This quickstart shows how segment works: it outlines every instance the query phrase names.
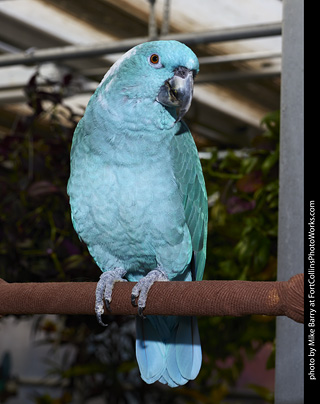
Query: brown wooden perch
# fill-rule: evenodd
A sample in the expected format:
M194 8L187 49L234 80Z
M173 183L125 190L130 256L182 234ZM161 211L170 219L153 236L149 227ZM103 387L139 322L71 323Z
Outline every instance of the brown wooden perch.
M186 282L156 282L152 287L149 293L145 314L164 315L224 316L264 315L275 316L286 316L302 324L304 320L304 274L298 274L286 281L269 282L255 281L208 281ZM41 283L8 283L0 279L0 315L15 314L94 314L96 282ZM115 283L111 305L112 315L137 315L137 309L131 305L131 290L135 283L129 282Z

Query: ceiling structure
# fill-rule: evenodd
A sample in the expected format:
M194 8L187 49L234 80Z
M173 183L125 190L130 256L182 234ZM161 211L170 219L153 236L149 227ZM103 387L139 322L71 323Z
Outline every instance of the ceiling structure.
M185 118L199 144L242 147L248 145L253 136L261 132L260 121L269 112L279 108L280 102L282 2L277 0L203 0L196 2L189 0L93 0L89 2L84 0L0 0L0 132L9 130L17 113L30 113L26 108L24 87L38 68L45 77L54 79L70 72L76 84L63 102L74 109L83 110L95 88L113 62L125 51L134 45L147 40L163 38L177 39L189 45L199 57L200 72L196 79L192 106Z

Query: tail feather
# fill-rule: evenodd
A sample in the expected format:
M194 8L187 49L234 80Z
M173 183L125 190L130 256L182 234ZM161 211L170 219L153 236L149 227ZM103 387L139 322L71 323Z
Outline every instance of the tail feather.
M182 376L188 379L192 380L196 378L200 370L202 361L202 356L200 338L197 323L196 317L182 317L180 320L176 339L177 341L176 354L178 366L181 372Z
M175 383L169 375L168 371L166 368L163 374L159 380L159 382L163 383L164 384L168 384L169 387L178 387L182 384L179 384Z
M166 363L167 361L167 370L169 378L176 384L179 385L183 385L187 383L189 381L188 378L182 376L182 369L179 368L178 363L177 353L176 348L177 350L177 345L174 340L171 342L173 343L168 344ZM175 339L175 335L173 336L174 338L173 339Z
M145 320L137 317L136 324L137 331L136 350L136 354L142 379L149 384L158 380L162 383L167 384L171 387L175 387L185 384L196 377L200 370L202 360L201 347L196 317L176 317L148 316Z
M137 332L136 341L136 354L139 368L142 369L141 376L144 381L149 384L153 383L161 377L165 370L165 363L164 359L166 354L165 351L165 346L159 342L161 339L157 331L149 321L144 321L139 317L136 318L136 328Z

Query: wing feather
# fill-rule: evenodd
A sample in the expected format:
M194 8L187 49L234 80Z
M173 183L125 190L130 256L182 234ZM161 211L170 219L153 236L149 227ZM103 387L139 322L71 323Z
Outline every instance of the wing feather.
M172 139L171 150L173 161L175 177L179 187L185 210L186 221L191 235L192 245L196 260L196 280L202 280L206 256L207 225L208 219L208 212L207 195L200 161L198 156L198 152L192 136L187 126L182 121L180 132Z

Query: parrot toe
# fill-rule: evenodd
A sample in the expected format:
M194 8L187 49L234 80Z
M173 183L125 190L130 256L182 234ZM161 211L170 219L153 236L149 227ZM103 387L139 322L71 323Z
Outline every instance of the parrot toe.
M132 294L131 296L131 300L132 306L137 307L138 305L136 302L136 296Z
M154 282L159 281L169 281L168 277L162 269L158 268L151 271L144 277L139 280L132 290L131 297L131 301L133 306L138 306L138 315L143 318L143 310L146 306L146 302L149 291ZM138 298L138 304L136 304L136 298Z
M112 298L112 293L113 287L115 282L122 282L127 280L123 278L126 273L124 269L118 267L116 270L103 272L98 282L96 289L96 294L95 311L98 321L100 325L106 326L107 324L103 323L101 316L104 312L104 304L110 313L111 311L110 305Z

